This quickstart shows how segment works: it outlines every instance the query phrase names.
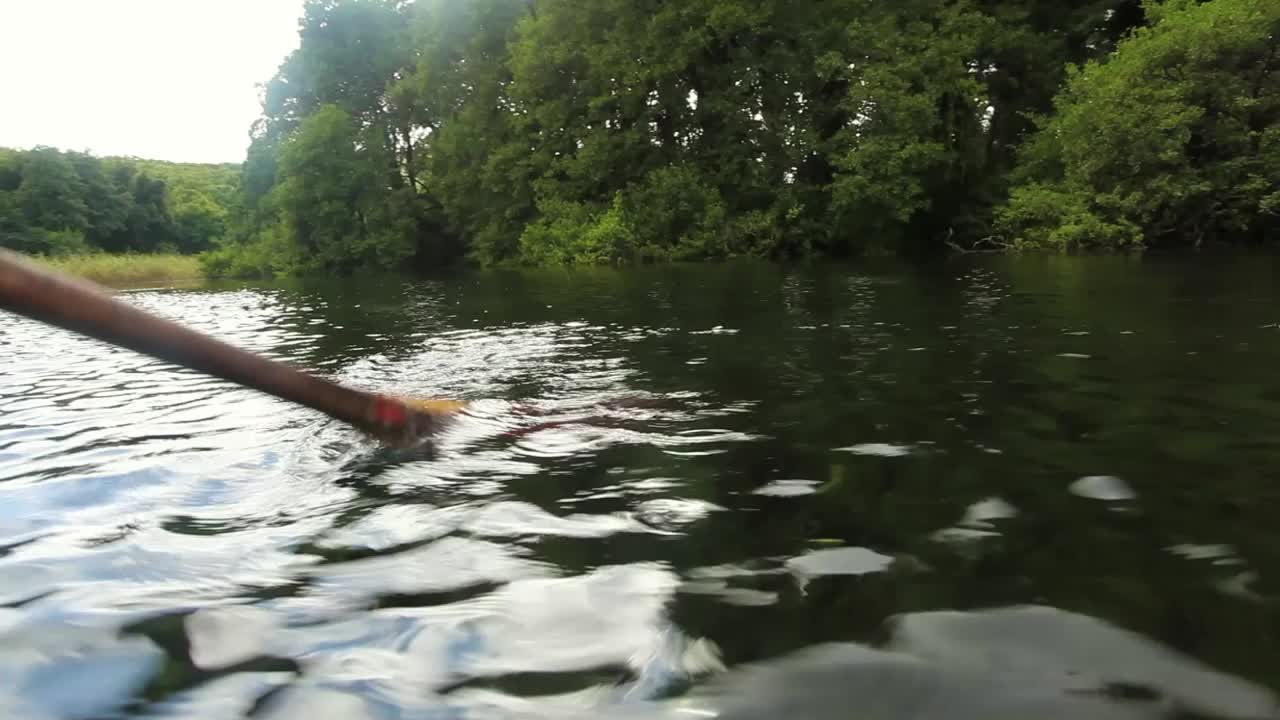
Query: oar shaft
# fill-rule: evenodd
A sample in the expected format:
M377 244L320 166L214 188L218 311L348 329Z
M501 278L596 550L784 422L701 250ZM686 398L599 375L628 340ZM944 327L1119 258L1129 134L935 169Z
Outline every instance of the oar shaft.
M0 250L0 308L257 390L311 408L390 440L429 432L432 418L388 397L355 390L303 372L276 361L246 351L115 299L93 284L56 273L5 250Z

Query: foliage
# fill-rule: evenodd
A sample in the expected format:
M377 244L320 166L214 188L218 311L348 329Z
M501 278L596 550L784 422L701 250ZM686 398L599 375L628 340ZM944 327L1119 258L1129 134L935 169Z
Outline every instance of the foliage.
M839 151L832 160L837 172L832 185L832 202L836 220L862 247L894 248L905 244L911 235L937 233L970 195L967 190L982 167L986 145L980 118L990 102L978 73L970 71L986 38L994 31L992 20L963 3L946 3L935 0L913 0L884 8L850 27L850 46L860 48L864 56L847 71L855 80L843 101L850 120L837 135Z
M99 158L86 154L39 147L26 151L0 149L0 245L31 254L59 255L95 251L124 252L152 252L165 250L190 254L208 249L224 233L238 193L238 168L234 165L194 165L122 158Z
M200 255L199 260L203 273L210 278L241 278L268 279L296 272L301 263L295 248L290 243L283 222L261 228L252 238L233 244L229 243Z
M551 193L538 201L539 218L526 227L520 239L519 255L524 261L536 264L556 264L617 263L641 260L683 260L717 258L733 254L726 242L728 230L723 203L718 193L688 167L658 168L623 191L616 191L610 206L598 208L588 203L566 201Z
M278 186L276 202L288 232L303 252L299 259L301 270L349 270L355 267L395 266L412 252L401 223L406 217L392 208L394 191L379 182L380 170L386 162L380 142L369 129L361 130L352 116L337 105L325 105L302 122L297 132L286 141L280 156L280 172L285 180Z
M634 256L649 259L685 260L724 257L735 253L727 240L728 229L725 205L719 190L699 174L697 170L686 165L659 168L650 172L639 182L629 187L623 203L628 221L632 224L636 249Z
M300 34L302 42L266 88L263 120L257 124L245 167L240 221L205 265L212 273L237 275L288 272L351 272L358 269L399 267L411 261L438 262L455 257L460 251L438 233L428 211L434 204L421 188L415 133L427 129L412 123L421 114L406 102L413 94L400 88L415 55L410 46L409 6L389 0L312 0L305 5Z
M999 230L1020 245L1066 248L1201 244L1206 241L1276 240L1275 188L1280 187L1280 66L1280 5L1266 0L1216 0L1205 4L1173 0L1151 5L1148 13L1157 21L1123 42L1107 64L1092 62L1075 71L1057 102L1057 110L1026 148L1019 179L1008 204L999 211Z
M151 160L132 160L133 164L142 172L167 184L169 210L175 226L172 232L174 245L183 253L200 252L209 249L227 233L233 216L237 211L241 166L233 164L208 164L174 163Z
M542 214L537 220L526 227L520 239L521 254L526 260L540 264L594 264L621 262L634 247L634 238L618 197L610 207L596 210L585 204L556 199L552 199L541 205Z
M305 0L298 46L264 87L261 115L239 174L227 166L189 166L52 151L0 152L0 243L34 252L204 250L203 268L217 276L265 276L441 266L452 262L568 264L940 251L1001 235L1017 247L1106 247L1274 239L1280 195L1276 28L1280 6L1267 0L904 0L892 3L861 0L590 0Z
M743 254L777 257L935 246L951 234L983 232L1030 111L1046 111L1067 64L1110 49L1114 40L1139 21L1135 0L912 0L902 3L691 0L687 2L530 0L309 0L301 25L301 44L269 84L243 177L242 222L216 257L219 272L234 272L236 253L255 258L245 267L346 272L405 263L438 264L466 256L480 262L570 263L719 258Z

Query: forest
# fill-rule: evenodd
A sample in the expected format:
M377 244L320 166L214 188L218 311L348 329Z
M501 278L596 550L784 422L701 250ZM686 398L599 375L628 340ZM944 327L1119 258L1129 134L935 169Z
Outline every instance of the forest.
M130 158L99 158L83 152L65 152L46 146L24 151L0 148L0 245L26 253L60 255L90 252L127 253L198 253L212 249L225 236L238 195L240 168L235 164L219 165L185 164Z
M40 253L84 246L111 251L198 251L212 276L256 276L436 267L462 261L485 265L649 262L755 256L776 259L1039 249L1062 251L1273 244L1280 239L1280 3L1270 0L848 0L307 0L299 26L300 44L262 89L262 108L243 166L207 168L92 157L48 149L0 153L0 244Z

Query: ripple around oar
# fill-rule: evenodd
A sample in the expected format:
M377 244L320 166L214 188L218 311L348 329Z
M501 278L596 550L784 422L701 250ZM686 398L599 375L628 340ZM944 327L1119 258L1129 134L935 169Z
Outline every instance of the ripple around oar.
M1089 476L1081 478L1070 485L1069 490L1072 494L1086 498L1105 501L1124 501L1136 499L1137 493L1126 483L1118 477L1101 475L1103 476Z
M38 606L47 611L129 611L174 609L236 594L246 586L268 587L291 581L299 571L315 560L286 551L287 537L276 536L270 528L215 535L183 535L153 528L149 531L132 533L122 539L96 545L75 542L73 537L53 536L0 560L0 602L15 602L40 595Z
M116 629L80 625L31 615L24 611L0 610L0 693L0 716L36 720L106 716L126 704L161 667L164 656L162 650L144 637L120 634Z
M526 536L551 536L581 538L602 538L621 533L656 533L661 532L624 513L594 515L579 513L559 517L528 502L500 501L489 504L474 504L439 507L416 505L389 505L378 508L351 524L328 532L319 542L322 547L339 548L354 547L377 550L383 550L461 531L477 537L507 538Z
M722 511L726 509L705 500L682 498L658 498L644 501L634 506L633 511L638 518L649 525L661 529L675 531L704 518L714 512Z
M763 717L1012 720L1031 718L1275 717L1249 686L1206 668L1169 673L1167 649L1133 654L1133 643L1048 613L1023 623L993 609L904 624L887 644L776 658L759 657L790 638L838 639L897 609L1054 597L1063 575L1098 570L1085 549L1114 548L1116 567L1149 586L1146 621L1117 593L1090 596L1099 615L1147 622L1207 593L1197 620L1214 640L1196 652L1269 682L1265 622L1275 599L1265 529L1276 499L1253 469L1274 466L1276 402L1267 372L1280 351L1247 317L1248 337L1193 321L1170 326L1159 302L1149 318L1122 318L1173 359L1222 347L1218 362L1153 365L1104 326L1067 346L1060 330L1087 326L1090 309L1035 282L1011 304L1000 273L972 273L913 297L922 279L904 275L890 298L878 281L837 275L831 297L798 272L719 304L701 292L681 301L658 284L636 291L644 307L626 307L612 287L543 289L530 295L501 282L484 298L457 284L362 285L351 293L295 289L132 295L134 300L249 348L366 388L473 402L424 452L392 450L316 413L0 313L0 592L27 629L0 637L1 716L20 718L176 717L429 720L494 718ZM1011 555L1073 508L1069 456L1080 431L1095 459L1123 457L1149 506L1148 533L1104 523L1075 527L1074 541ZM725 640L735 657L760 658L759 667L717 671L732 692L698 686L715 653L676 622ZM137 631L164 648L160 664L111 648ZM1151 482L1193 466L1223 471L1214 484ZM1132 397L1117 432L1096 432L1103 409ZM15 704L10 678L39 675L50 681ZM832 461L849 476L814 497L807 477L826 481ZM972 574L992 568L958 556L982 554L1006 571L987 583ZM796 546L802 537L838 538L868 547ZM666 565L606 565L642 557L691 568L675 576ZM743 329L739 336L688 335L722 323ZM84 697L85 716L66 717L55 704ZM940 526L949 548L921 544L920 534ZM1061 350L1079 350L1107 363L1053 358ZM1081 633L1102 659L1058 636ZM66 633L81 655L50 648ZM1122 496L1091 509L1134 509ZM652 701L693 685L686 701ZM906 550L928 553L930 576ZM101 642L78 635L84 627L103 631ZM916 462L947 451L947 462Z
M600 538L624 532L658 532L624 514L593 515L589 514L574 514L564 517L556 516L529 503L517 502L500 502L475 508L463 522L462 528L474 535L494 537L512 537L524 535L548 535L579 538Z
M181 720L196 718L203 720L241 720L247 717L262 697L294 680L294 674L287 672L238 672L233 674L215 678L193 688L180 692L165 700L148 706L146 712L146 718Z
M908 445L885 443L863 443L835 449L838 451L846 452L858 455L885 457L901 457L909 455L913 452L914 448Z
M683 635L666 620L665 608L676 588L676 577L656 564L605 567L577 577L517 580L486 595L435 607L383 609L330 622L290 625L285 616L268 607L228 607L201 611L185 620L192 658L200 668L217 669L263 655L300 659L304 675L294 689L301 695L279 699L288 708L321 686L340 690L350 703L376 702L385 691L408 703L400 710L412 712L453 702L435 694L483 679L529 674L580 673L580 680L594 685L593 673L603 670L626 673L633 680L626 690L641 699L662 693L663 687L721 667L713 647Z
M727 604L743 607L762 607L776 604L781 596L776 592L759 590L750 588L731 586L728 582L721 580L692 580L682 584L680 590L683 593L712 596Z
M753 494L766 496L781 497L797 497L815 494L822 483L816 481L791 479L789 480L775 480L752 491Z
M626 445L651 446L662 449L665 454L680 457L708 456L726 452L726 447L706 447L712 445L746 442L759 439L759 436L729 430L713 429L689 430L671 434L613 426L604 426L599 419L583 419L552 427L521 437L513 449L525 456L550 459L576 456L600 451L612 447Z
M1089 617L1046 607L1013 607L974 612L931 612L901 615L892 622L890 642L882 649L849 643L825 643L775 659L736 668L671 704L671 709L731 720L801 717L816 720L846 718L852 706L865 716L922 720L1022 720L1026 718L1133 720L1181 717L1188 712L1213 719L1256 720L1280 717L1276 696L1265 688L1219 672L1132 633Z
M968 546L985 539L999 536L995 521L1016 517L1017 509L1000 497L990 497L972 504L966 508L964 515L957 525L936 531L930 537L933 541L961 546Z
M863 547L842 547L814 550L789 559L785 562L785 567L795 575L802 592L811 580L816 577L844 575L864 575L883 572L894 563L894 558Z
M1210 561L1218 565L1235 565L1244 563L1232 546L1223 544L1205 544L1183 543L1165 548L1172 554L1191 560L1199 560Z
M310 594L327 599L337 605L350 606L381 595L436 593L489 583L503 583L522 578L555 575L554 567L523 557L524 551L514 546L458 537L446 537L421 547L387 555L319 566L308 573L311 579Z

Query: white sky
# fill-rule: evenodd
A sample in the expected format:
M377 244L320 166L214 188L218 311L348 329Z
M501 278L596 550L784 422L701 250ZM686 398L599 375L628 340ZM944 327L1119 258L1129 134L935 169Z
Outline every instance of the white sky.
M237 162L244 160L250 125L260 112L258 85L269 80L288 53L298 46L297 20L301 14L302 0L0 0L0 146L26 148L39 144L101 155L125 155L178 161Z

